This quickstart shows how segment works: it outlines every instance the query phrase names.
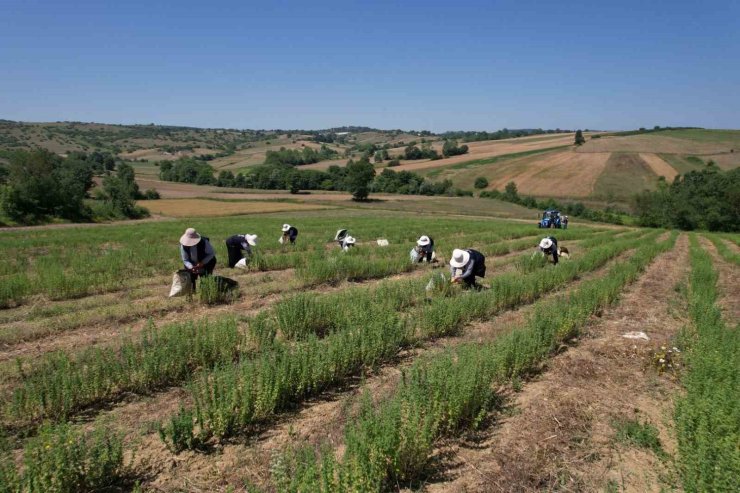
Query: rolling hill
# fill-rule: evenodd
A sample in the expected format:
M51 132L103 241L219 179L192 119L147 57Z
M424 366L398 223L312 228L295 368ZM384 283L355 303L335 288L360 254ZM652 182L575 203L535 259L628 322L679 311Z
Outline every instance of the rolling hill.
M502 190L507 183L513 181L521 194L562 199L575 199L591 203L626 203L633 194L644 189L655 189L661 176L670 182L678 175L702 168L711 161L724 170L740 167L740 130L671 129L645 132L585 133L586 143L578 147L573 145L574 133L551 133L466 143L469 153L441 159L403 160L404 148L410 143L425 144L441 153L443 142L441 136L396 130L387 131L358 127L313 131L208 129L151 125L117 125L70 122L44 123L25 123L0 120L0 160L5 150L42 147L61 154L77 151L99 150L112 153L134 164L138 176L150 185L158 180L157 162L187 157L200 157L208 161L215 171L248 172L250 167L264 163L267 152L282 149L321 148L316 136L325 132L335 137L326 145L337 152L338 158L301 166L300 169L325 170L333 165L344 166L349 158L358 159L370 144L386 148L390 157L401 160L395 171L412 171L435 181L450 179L457 188L471 190L477 177L488 179L488 189ZM375 165L378 172L389 163L385 161Z

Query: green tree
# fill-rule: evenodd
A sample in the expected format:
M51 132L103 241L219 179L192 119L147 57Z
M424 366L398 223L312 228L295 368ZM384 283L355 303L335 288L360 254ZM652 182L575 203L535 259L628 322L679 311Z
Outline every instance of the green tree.
M365 160L354 161L350 160L347 164L346 171L345 185L348 191L351 192L355 201L362 201L367 200L369 193L371 184L375 175L375 169L369 161Z
M518 191L516 183L511 181L506 184L503 196L504 200L514 203L520 203L520 198L518 194Z
M485 189L489 184L488 180L484 177L477 177L475 180L474 184L474 188L479 189Z
M575 136L575 145L579 146L585 143L586 142L582 132L580 129L576 131Z

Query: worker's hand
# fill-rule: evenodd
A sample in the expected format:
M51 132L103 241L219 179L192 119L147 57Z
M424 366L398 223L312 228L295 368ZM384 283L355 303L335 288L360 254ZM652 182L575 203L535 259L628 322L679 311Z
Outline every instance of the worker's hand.
M452 279L452 283L457 283L461 282L461 278L459 277L455 277Z

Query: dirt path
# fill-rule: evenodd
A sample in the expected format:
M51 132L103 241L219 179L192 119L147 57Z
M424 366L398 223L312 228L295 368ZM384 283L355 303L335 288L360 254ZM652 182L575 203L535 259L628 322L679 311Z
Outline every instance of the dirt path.
M740 269L736 266L726 261L718 252L714 244L703 236L698 236L701 246L711 255L714 267L717 271L719 276L718 281L719 298L718 303L726 323L731 326L740 323Z
M360 396L367 392L377 401L391 394L396 387L403 371L421 354L430 354L464 342L484 342L494 339L514 324L522 321L534 305L527 305L503 313L488 322L470 324L461 336L441 339L401 353L396 360L365 378L355 379L342 388L327 393L300 406L296 412L281 415L277 420L259 434L241 443L227 444L210 455L185 452L173 459L156 436L150 435L142 438L148 453L145 465L155 478L150 486L162 491L205 491L241 483L245 478L255 484L266 484L272 457L290 443L328 443L341 452L344 426L358 405ZM562 288L539 299L547 299L574 289L583 282L601 275L615 262L628 257L632 252L628 250L602 267L585 275ZM173 406L160 415L166 416L177 409ZM130 430L138 425L129 420L127 426ZM125 414L134 417L139 416L139 410ZM161 413L163 407L147 405Z
M688 272L688 241L685 235L678 239L677 248L658 257L636 283L626 290L619 305L593 321L578 344L550 360L546 372L511 397L512 403L499 424L465 441L453 441L442 448L440 456L446 457L447 470L424 489L433 492L515 492L553 490L593 492L598 491L659 491L668 468L652 452L615 442L614 422L635 419L657 427L663 448L670 454L674 452L675 446L670 427L673 397L680 388L670 373L659 375L651 364L653 351L663 345L669 347L685 321L683 308L674 289L677 284L684 281ZM622 335L631 331L644 331L650 341L625 339Z

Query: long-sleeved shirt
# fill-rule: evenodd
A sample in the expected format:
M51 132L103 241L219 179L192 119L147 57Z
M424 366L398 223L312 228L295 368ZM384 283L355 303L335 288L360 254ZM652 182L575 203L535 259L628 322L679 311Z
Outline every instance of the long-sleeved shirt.
M204 249L205 255L203 259L198 259L198 245L190 247L180 246L181 257L184 265L187 269L191 269L199 262L202 264L206 264L212 260L215 256L215 252L212 246L208 240L200 240L205 242Z
M462 268L456 268L451 266L451 278L459 277L463 279L469 279L473 274L475 265L475 261L471 258ZM460 275L455 275L458 270L462 272Z
M542 249L541 247L541 251L546 255L552 255L553 259L553 262L556 266L558 263L558 246L557 241L554 237L549 237L549 238L552 242L552 243L551 247L547 249Z

